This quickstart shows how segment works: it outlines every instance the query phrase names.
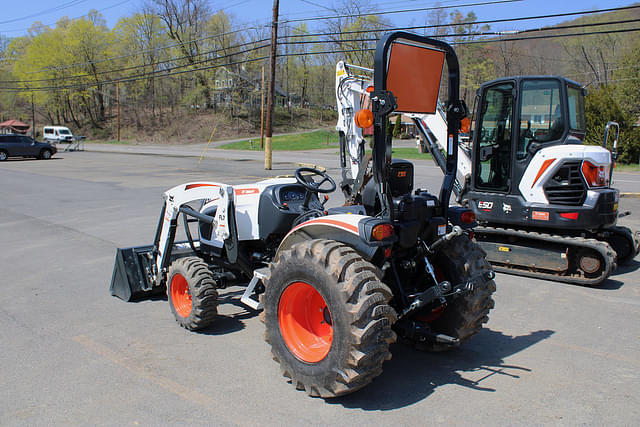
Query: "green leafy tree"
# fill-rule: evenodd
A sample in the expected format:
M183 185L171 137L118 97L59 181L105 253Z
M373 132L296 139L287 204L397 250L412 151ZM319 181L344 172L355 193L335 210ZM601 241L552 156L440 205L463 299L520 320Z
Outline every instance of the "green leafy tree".
M619 82L617 86L619 89L618 93L623 104L635 117L636 119L640 119L640 39L635 39L628 46L624 53L620 68L615 75L615 79Z
M620 127L620 134L617 147L618 153L618 161L622 163L637 163L640 150L640 132L633 127L634 119L633 115L621 107L615 94L616 90L614 86L601 86L597 89L590 91L585 100L586 126L586 132L585 143L595 145L601 145L603 142L604 130L608 121L614 121L618 123ZM611 135L609 143L609 149L614 138Z
M397 115L395 120L395 124L393 128L393 137L395 138L399 138L401 135L401 115Z

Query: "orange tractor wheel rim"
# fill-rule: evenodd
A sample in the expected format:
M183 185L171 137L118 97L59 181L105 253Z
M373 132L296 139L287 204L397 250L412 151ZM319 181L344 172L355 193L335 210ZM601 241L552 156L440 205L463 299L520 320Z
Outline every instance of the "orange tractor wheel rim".
M333 329L331 315L324 299L318 291L306 282L294 282L287 287L281 296L278 309L278 317L281 334L289 350L299 359L308 363L316 363L324 359L330 351L333 339Z
M182 317L187 317L190 315L192 308L192 300L187 280L180 274L175 274L171 280L171 297L173 305L177 313Z

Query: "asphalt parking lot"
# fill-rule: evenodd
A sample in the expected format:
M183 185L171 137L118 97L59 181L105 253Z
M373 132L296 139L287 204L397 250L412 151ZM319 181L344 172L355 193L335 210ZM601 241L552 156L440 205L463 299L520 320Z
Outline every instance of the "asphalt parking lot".
M126 303L108 294L116 248L151 243L162 203L161 192L177 184L202 179L232 183L252 182L265 177L292 173L298 160L323 165L336 179L339 175L337 156L333 153L274 154L274 170L265 172L259 155L212 150L200 163L197 155L182 157L179 149L147 155L95 151L82 152L59 153L51 161L11 160L0 164L0 270L3 276L0 297L0 425L156 425L160 424L275 425L423 425L439 423L471 425L504 424L582 424L637 425L640 421L640 261L619 270L598 289L498 274L495 308L485 329L461 348L445 353L422 353L400 344L392 346L393 359L384 365L384 373L359 393L332 400L310 398L287 383L270 357L257 314L239 304L239 287L223 292L217 325L200 334L178 328L165 299ZM416 185L437 192L442 174L430 163L417 162ZM640 230L640 198L621 198L620 209L633 211L619 222ZM640 174L614 172L615 185L626 193L640 190ZM342 196L335 194L331 203L338 204Z

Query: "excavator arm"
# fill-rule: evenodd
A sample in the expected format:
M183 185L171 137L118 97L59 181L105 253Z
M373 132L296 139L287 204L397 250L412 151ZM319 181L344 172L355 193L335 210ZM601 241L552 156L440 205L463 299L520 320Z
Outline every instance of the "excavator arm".
M367 89L373 85L372 78L366 74L371 74L373 70L366 68L348 64L341 61L336 64L336 95L338 114L338 121L336 127L340 137L340 160L342 171L342 181L340 185L346 200L352 204L357 204L360 192L368 180L367 171L371 156L366 154L366 141L363 136L362 128L356 122L358 113L370 103Z

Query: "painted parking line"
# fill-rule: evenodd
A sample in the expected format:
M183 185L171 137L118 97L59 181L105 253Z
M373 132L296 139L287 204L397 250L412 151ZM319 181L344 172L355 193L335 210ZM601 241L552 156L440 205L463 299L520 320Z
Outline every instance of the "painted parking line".
M215 399L156 373L152 372L141 365L136 364L135 360L111 349L85 335L79 335L72 338L72 339L87 349L109 361L127 370L139 378L146 380L177 396L188 401L199 405L211 411L215 411L220 407L221 403L219 399ZM227 419L217 412L215 412L216 420L221 421L230 425L235 425L242 421L238 419L232 420ZM245 420L246 423L251 420Z

